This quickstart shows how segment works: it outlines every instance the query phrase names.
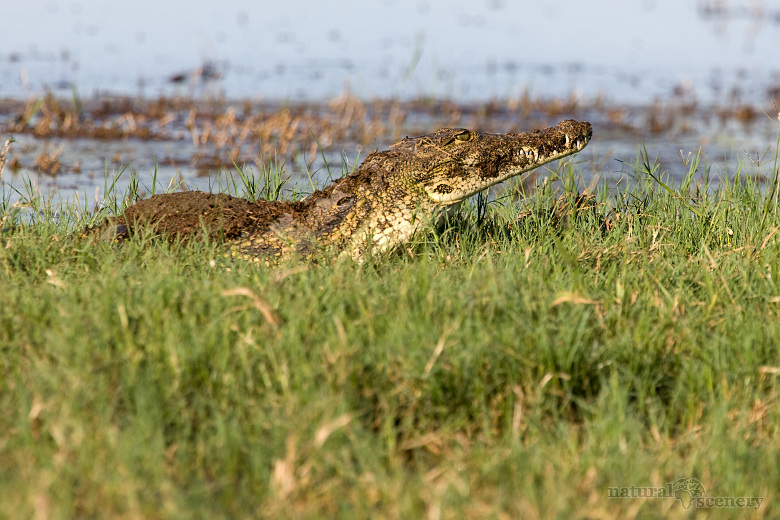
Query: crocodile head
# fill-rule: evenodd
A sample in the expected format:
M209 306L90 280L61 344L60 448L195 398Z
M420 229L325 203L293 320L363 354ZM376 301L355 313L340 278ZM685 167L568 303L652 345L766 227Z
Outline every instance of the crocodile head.
M554 127L520 134L491 134L474 132L459 128L454 129L444 128L426 136L405 139L393 146L392 150L408 152L414 157L414 168L406 169L406 184L416 186L416 191L421 192L435 205L443 207L459 203L471 196L495 184L530 171L544 164L581 151L588 143L593 132L590 123L566 120Z
M332 229L333 240L349 244L344 247L352 257L358 259L368 247L388 250L408 241L425 222L440 223L443 217L469 197L495 184L531 171L544 164L581 151L591 139L592 129L590 123L566 120L554 127L520 134L489 134L460 129L445 128L424 136L404 139L386 151L372 153L355 173L341 179L325 190L314 195L308 204L317 209L317 221L328 222L327 227L320 226L314 234L321 236Z

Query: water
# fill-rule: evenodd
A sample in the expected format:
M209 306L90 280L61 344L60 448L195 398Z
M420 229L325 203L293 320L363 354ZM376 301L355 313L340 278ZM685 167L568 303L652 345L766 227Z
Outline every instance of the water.
M373 3L345 0L336 5L296 0L281 2L194 2L190 0L93 2L85 0L28 0L6 3L0 10L0 98L26 99L49 90L66 99L116 95L152 98L162 95L261 100L280 103L328 100L348 90L359 97L442 98L474 103L522 97L581 99L581 105L606 107L577 114L594 122L595 138L586 151L593 172L619 177L643 141L677 177L683 169L679 155L702 147L713 161L722 161L723 171L772 149L777 135L775 101L780 102L780 1L684 0L513 2L506 0L452 0L445 3L421 0L394 0ZM46 193L77 191L91 194L103 187L105 174L118 171L128 159L148 184L157 157L174 156L178 165L159 166L160 179L187 178L189 186L208 190L214 177L199 177L188 166L187 156L196 152L186 141L157 142L38 139L22 133L14 146L23 166L18 175L4 174L3 189L18 189L23 179L30 178ZM648 131L652 104L657 101L697 107L685 130ZM79 163L81 174L67 168L54 177L38 173L30 166L40 152L62 149L63 164ZM713 122L707 113L742 105L768 110L769 120L758 112L757 123ZM327 151L336 162L342 152L354 160L357 142L342 142ZM517 127L518 114L505 111L495 123L496 131ZM614 110L625 110L634 130L627 132L613 121ZM417 128L433 130L438 121L424 115ZM0 110L0 129L14 114Z
M780 62L776 56L780 38L780 2L705 0L662 1L658 0L585 2L581 0L542 2L498 0L451 0L444 4L425 0L395 0L380 2L342 0L336 5L299 0L279 2L200 2L192 0L92 2L84 0L27 0L3 5L0 38L0 97L23 97L47 87L58 91L75 85L83 96L104 92L153 96L164 93L210 88L233 98L296 99L328 99L348 87L359 96L448 96L461 100L512 96L529 89L534 95L565 96L573 91L585 97L606 96L615 102L647 103L656 96L666 97L676 88L692 89L703 99L719 99L736 87L746 97L765 102L769 89L780 86ZM169 80L176 75L187 75L205 65L212 81L174 84Z

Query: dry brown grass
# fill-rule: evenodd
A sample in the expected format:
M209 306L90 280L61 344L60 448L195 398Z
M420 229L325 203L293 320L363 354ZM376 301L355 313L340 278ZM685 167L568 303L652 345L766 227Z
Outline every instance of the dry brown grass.
M0 133L31 135L39 139L149 140L190 143L195 150L189 157L163 158L160 162L207 172L242 163L266 163L273 158L305 157L309 165L318 156L318 148L345 147L369 150L384 147L408 135L421 135L441 127L467 127L477 131L498 132L517 132L548 126L568 117L589 119L605 130L611 128L640 139L656 134L677 135L690 132L695 118L708 122L714 116L722 126L734 119L749 127L758 117L762 108L746 104L734 97L733 102L717 108L701 107L692 96L683 93L666 101L657 101L649 107L612 106L599 99L587 101L573 95L564 99L533 98L528 93L514 98L477 103L425 98L403 101L396 99L364 99L345 93L329 101L292 103L192 99L179 97L148 99L117 97L67 101L48 95L23 101L4 101L0 103ZM25 167L52 174L78 169L59 164L49 151L22 165L18 158L8 160L14 168Z

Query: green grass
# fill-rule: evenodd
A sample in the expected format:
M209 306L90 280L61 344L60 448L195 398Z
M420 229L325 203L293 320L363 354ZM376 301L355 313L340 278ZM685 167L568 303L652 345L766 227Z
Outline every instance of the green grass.
M754 518L779 517L774 491L780 488L780 414L776 406L780 368L780 221L772 189L763 190L731 171L731 180L717 186L702 185L703 163L693 166L683 186L674 187L642 152L632 169L640 180L625 193L597 193L606 204L563 220L553 217L554 194L540 189L521 209L508 198L467 208L444 233L431 231L402 253L373 258L361 265L339 258L265 268L223 259L221 244L168 245L140 236L122 247L82 242L67 233L89 218L87 211L57 213L40 206L33 225L4 225L0 256L0 518L690 518L676 499L608 498L609 487L659 487L681 478L698 478L709 496L766 497ZM744 510L718 509L693 514L732 518L748 516Z

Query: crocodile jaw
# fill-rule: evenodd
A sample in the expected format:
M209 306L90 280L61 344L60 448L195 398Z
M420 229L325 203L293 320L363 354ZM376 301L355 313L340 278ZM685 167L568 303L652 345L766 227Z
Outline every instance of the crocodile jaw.
M434 190L427 190L427 194L431 200L440 205L447 207L454 205L458 205L468 198L493 185L501 182L505 180L525 173L529 173L545 163L540 164L526 168L516 170L512 170L504 177L500 180L483 186L482 183L467 187L457 192L447 193L439 193ZM519 177L522 181L529 176L527 175ZM551 161L556 159L549 159Z
M491 186L513 177L528 173L542 165L579 152L587 146L592 134L592 127L589 123L567 120L545 130L519 134L473 134L471 148L467 148L470 143L463 143L464 152L462 157L458 156L459 149L452 150L451 154L453 159L423 183L422 187L430 199L435 203L444 206L460 202Z

